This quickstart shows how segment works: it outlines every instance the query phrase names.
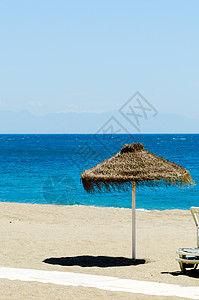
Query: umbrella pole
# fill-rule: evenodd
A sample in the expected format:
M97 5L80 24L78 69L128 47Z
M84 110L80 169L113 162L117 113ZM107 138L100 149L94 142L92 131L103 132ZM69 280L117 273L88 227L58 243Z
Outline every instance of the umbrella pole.
M136 218L135 201L135 182L132 182L132 259L135 260L136 260Z

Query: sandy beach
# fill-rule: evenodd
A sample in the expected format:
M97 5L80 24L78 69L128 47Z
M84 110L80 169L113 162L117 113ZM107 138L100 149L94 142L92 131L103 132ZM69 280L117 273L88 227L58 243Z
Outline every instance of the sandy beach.
M177 249L181 247L196 247L196 229L190 211L173 210L163 211L137 211L137 259L146 260L145 264L127 265L131 256L131 209L103 208L80 206L65 206L22 204L0 203L0 240L1 244L0 257L0 267L21 268L40 270L80 273L97 275L112 276L122 278L190 286L198 286L199 271L191 275L184 275L180 273L179 266L175 259ZM121 292L112 292L91 288L62 286L35 282L11 281L7 279L0 279L1 299L165 299L165 297L150 296L141 294L133 294ZM172 300L176 297L167 297Z

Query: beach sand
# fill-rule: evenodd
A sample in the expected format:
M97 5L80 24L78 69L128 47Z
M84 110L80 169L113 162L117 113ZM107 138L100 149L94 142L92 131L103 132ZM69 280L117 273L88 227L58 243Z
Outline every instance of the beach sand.
M199 271L194 273L194 277L181 274L176 258L176 250L181 247L196 247L196 230L194 222L189 211L176 210L160 211L137 211L137 258L146 260L146 264L116 266L116 257L123 257L121 265L126 258L131 258L131 232L132 222L130 209L88 207L84 206L65 206L22 204L0 203L0 266L3 267L70 272L110 276L147 281L151 281L181 285L199 286ZM65 286L35 282L12 281L5 279L0 279L1 299L165 299L165 297L143 295L120 292L112 292L91 288ZM170 299L180 299L176 297L166 297ZM52 258L56 258L54 265ZM109 257L108 264L106 257ZM75 264L70 266L66 264ZM84 256L88 256L86 260Z

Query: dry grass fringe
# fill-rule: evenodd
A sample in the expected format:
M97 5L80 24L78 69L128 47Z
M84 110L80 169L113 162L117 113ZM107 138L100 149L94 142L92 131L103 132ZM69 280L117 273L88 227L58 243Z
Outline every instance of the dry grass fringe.
M134 181L137 187L142 186L148 186L153 187L161 185L165 185L167 186L174 185L180 187L187 186L194 183L189 173L185 168L167 160L161 157L159 157L145 150L143 145L140 143L135 143L130 145L124 145L119 153L92 168L82 173L81 177L84 189L88 192L91 193L95 191L109 191L117 189L118 190L127 190L131 182Z

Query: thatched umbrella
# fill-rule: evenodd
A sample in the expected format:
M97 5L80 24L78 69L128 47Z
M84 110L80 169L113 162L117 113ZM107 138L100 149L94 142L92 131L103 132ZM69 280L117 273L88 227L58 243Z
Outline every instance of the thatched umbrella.
M132 234L132 258L136 260L135 247L135 186L143 185L152 186L161 184L172 185L177 185L179 186L192 184L193 181L188 171L184 168L161 157L159 157L145 150L143 144L139 143L124 145L119 153L90 169L83 172L81 175L82 182L85 190L91 193L97 190L111 190L111 188L126 189L127 185L132 182Z

